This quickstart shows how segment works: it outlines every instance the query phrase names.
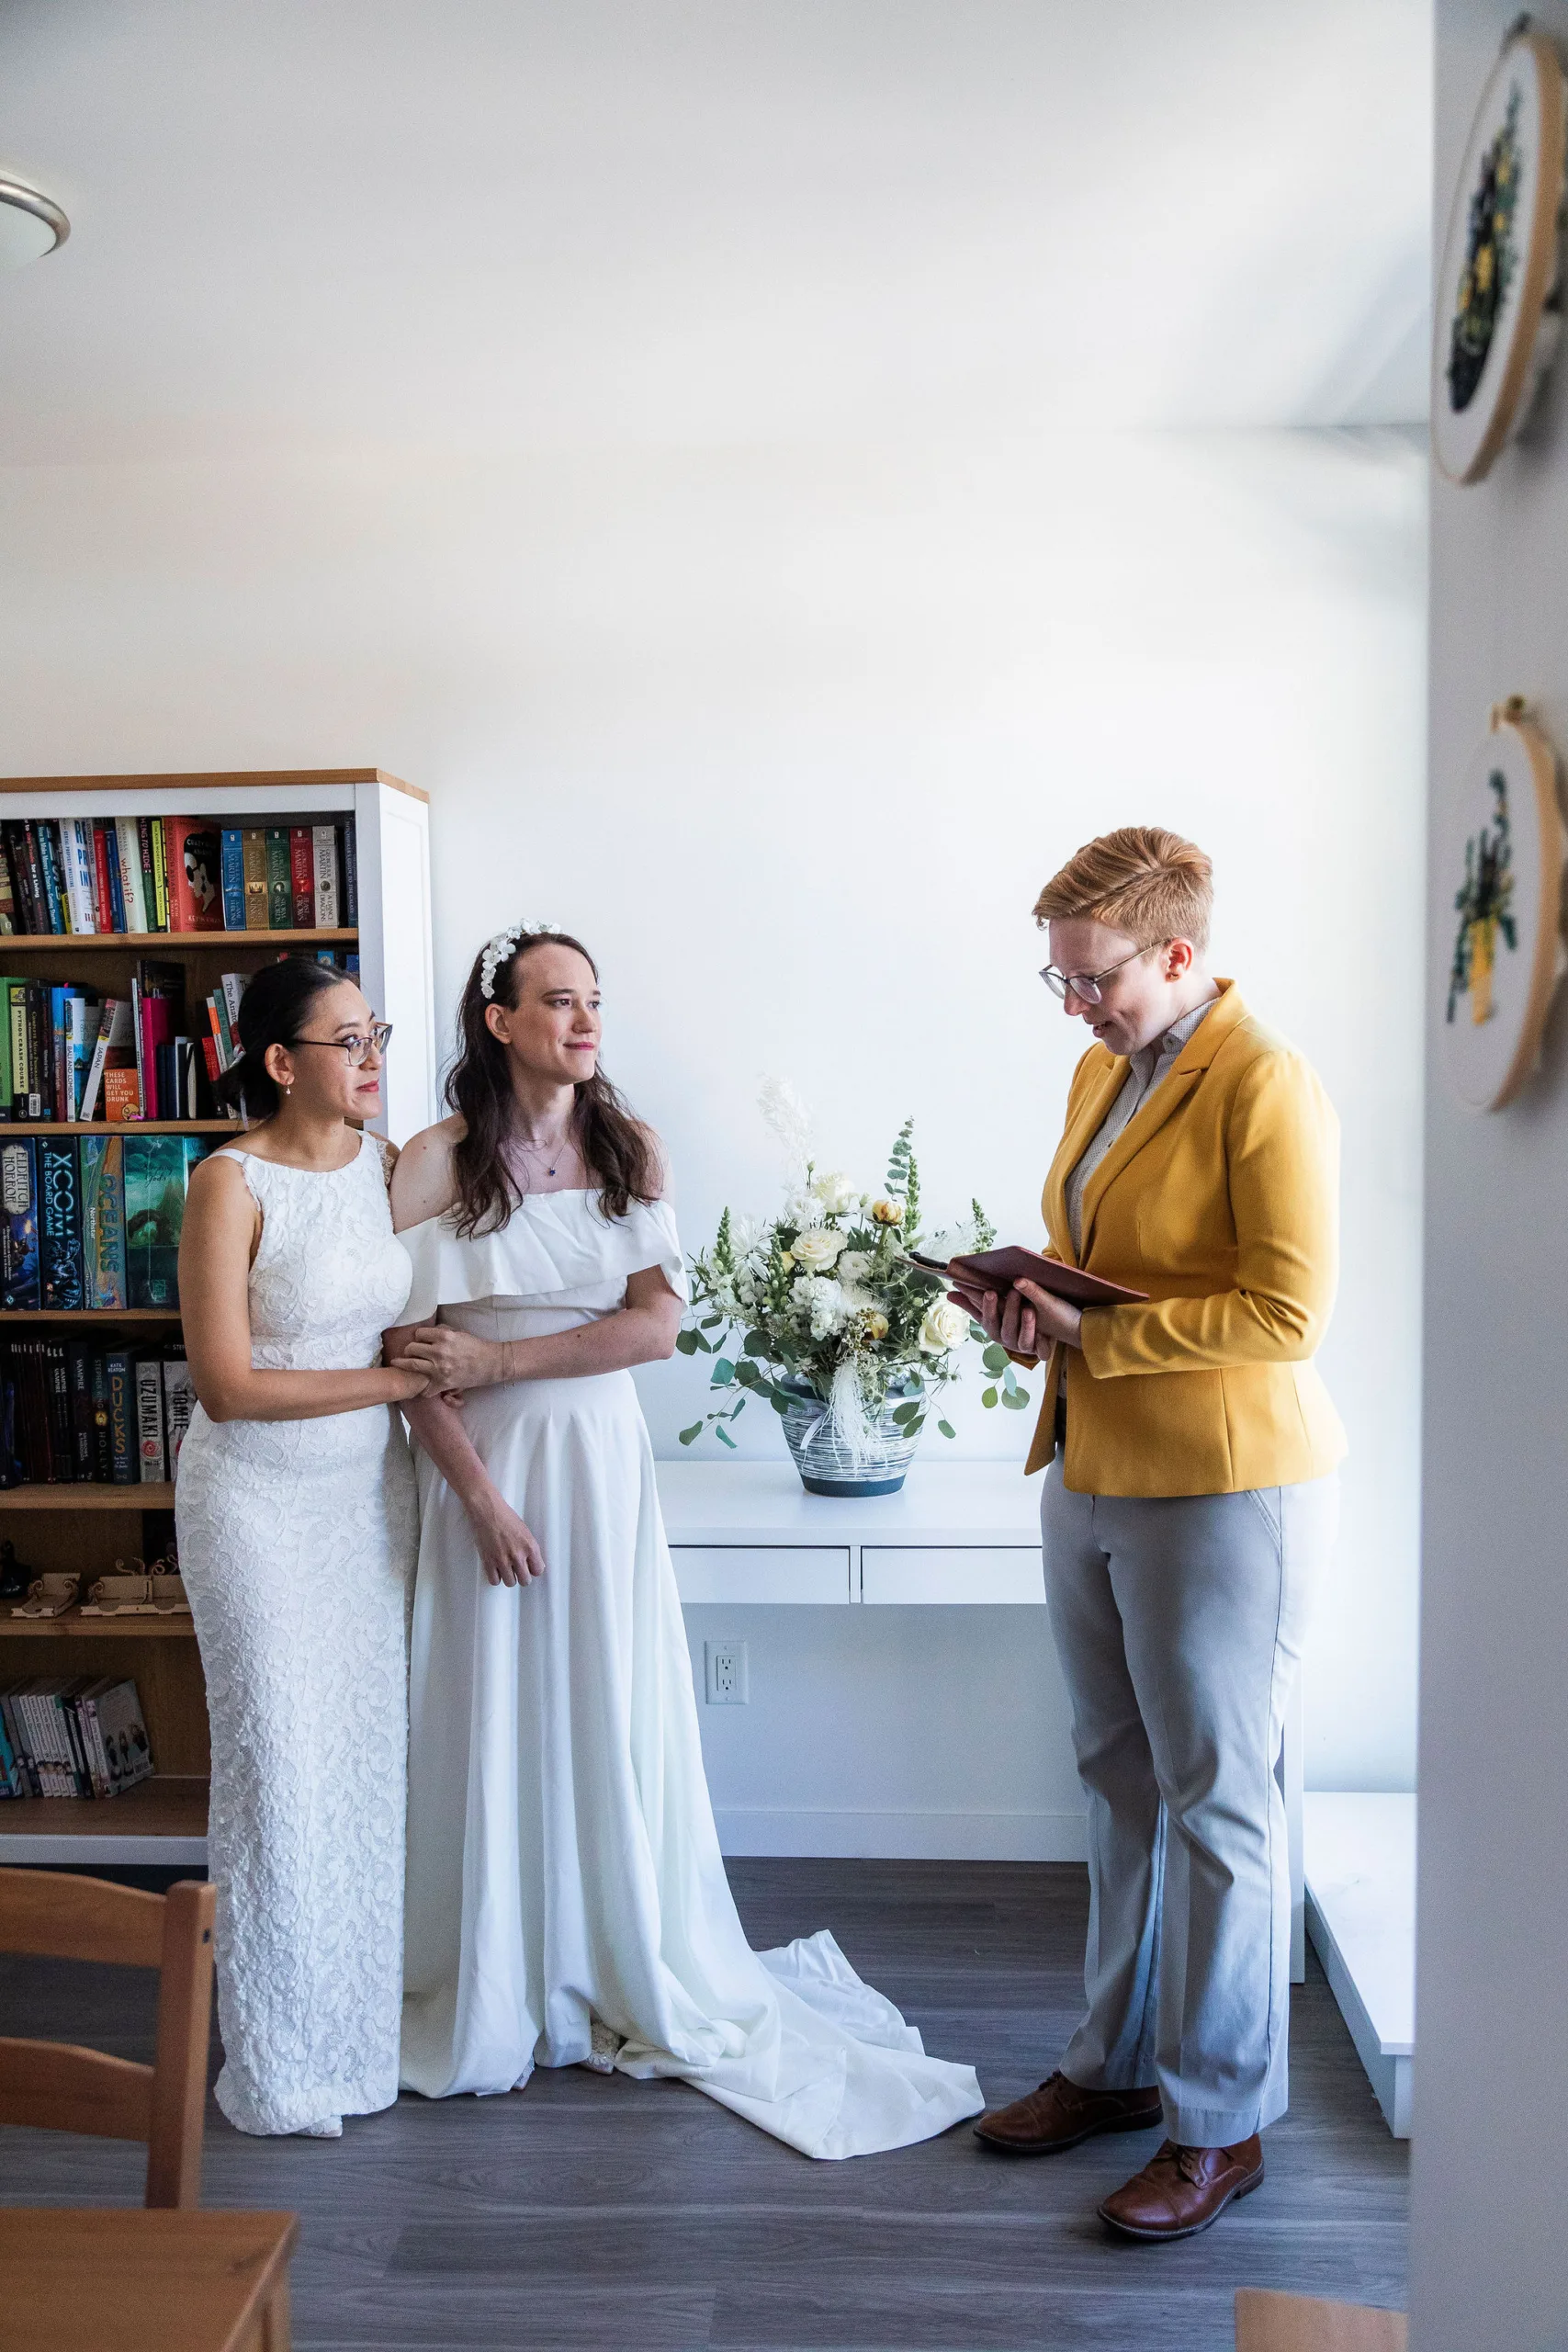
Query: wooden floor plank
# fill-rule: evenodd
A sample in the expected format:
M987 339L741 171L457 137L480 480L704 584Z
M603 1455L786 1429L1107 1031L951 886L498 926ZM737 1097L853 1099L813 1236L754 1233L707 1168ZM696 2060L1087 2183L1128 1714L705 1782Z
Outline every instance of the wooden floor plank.
M246 2140L209 2109L204 2203L297 2210L302 2224L293 2277L297 2352L432 2352L711 2346L728 2352L883 2352L894 2346L1003 2352L1233 2352L1233 2293L1242 2284L1393 2306L1404 2301L1408 2148L1391 2139L1316 1963L1292 2010L1292 2111L1266 2138L1266 2187L1207 2234L1170 2249L1127 2245L1104 2232L1093 2209L1156 2144L1154 2134L1093 2143L1055 2160L1010 2161L984 2150L966 2129L886 2157L814 2165L683 2086L542 2071L524 2094L482 2101L404 2099L386 2114L350 2121L342 2143ZM748 1934L761 1947L829 1925L856 1967L901 2006L937 2053L973 2061L993 2103L1032 2087L1057 2059L1079 2008L1088 1888L1077 1866L746 1860L729 1866ZM10 2031L84 2039L133 2059L151 2053L153 1987L133 1973L52 1962L0 1961L0 2000ZM141 2193L141 2154L112 2144L15 2132L0 2142L0 2202L136 2202Z

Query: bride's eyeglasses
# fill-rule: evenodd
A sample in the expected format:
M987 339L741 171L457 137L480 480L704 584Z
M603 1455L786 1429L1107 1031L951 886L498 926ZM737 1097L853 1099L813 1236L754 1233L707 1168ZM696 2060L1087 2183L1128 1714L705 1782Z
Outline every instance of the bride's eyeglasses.
M385 1056L392 1033L392 1023L378 1023L367 1034L329 1040L298 1039L294 1045L332 1046L345 1051L351 1067L360 1067L372 1050L379 1058Z

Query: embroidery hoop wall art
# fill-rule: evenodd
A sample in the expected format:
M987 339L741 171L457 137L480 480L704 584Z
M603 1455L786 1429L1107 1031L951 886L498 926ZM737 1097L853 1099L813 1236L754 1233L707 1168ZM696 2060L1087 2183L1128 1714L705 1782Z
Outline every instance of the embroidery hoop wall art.
M1563 73L1551 40L1522 16L1507 36L1479 102L1460 170L1436 285L1431 384L1432 443L1440 469L1456 483L1478 482L1524 421L1555 353L1562 322L1558 301L1565 140Z
M1561 930L1562 878L1568 842L1558 806L1556 752L1517 696L1491 712L1491 732L1472 758L1450 809L1438 847L1438 935L1449 943L1442 1032L1445 1066L1455 1092L1472 1110L1500 1110L1519 1091L1536 1068L1548 1012L1567 962Z

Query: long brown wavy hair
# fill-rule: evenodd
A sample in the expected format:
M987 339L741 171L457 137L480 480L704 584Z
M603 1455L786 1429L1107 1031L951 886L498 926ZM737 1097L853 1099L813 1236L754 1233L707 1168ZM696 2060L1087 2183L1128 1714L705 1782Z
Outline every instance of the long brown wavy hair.
M457 1196L457 1232L465 1238L502 1229L524 1196L503 1148L513 1123L513 1099L504 1047L483 1019L489 1001L515 1010L522 961L532 949L546 944L563 945L582 956L598 980L598 967L585 946L572 935L555 930L524 933L511 956L494 968L491 998L483 995L484 953L476 957L464 989L457 1014L457 1057L444 1084L445 1100L464 1122L465 1132L453 1151ZM661 1172L654 1137L600 1069L593 1077L577 1084L572 1133L589 1172L601 1186L601 1206L609 1217L625 1216L634 1202L648 1204L659 1197Z

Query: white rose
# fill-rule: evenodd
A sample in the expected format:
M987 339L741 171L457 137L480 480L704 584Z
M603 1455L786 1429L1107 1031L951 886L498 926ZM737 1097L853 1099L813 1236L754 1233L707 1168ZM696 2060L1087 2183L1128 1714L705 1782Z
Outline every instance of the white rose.
M926 1314L919 1331L919 1343L922 1351L932 1354L945 1352L960 1344L968 1335L970 1318L966 1311L944 1299L932 1306Z
M885 1226L897 1227L902 1224L905 1214L905 1204L901 1201L880 1196L871 1204L871 1215L876 1222Z
M812 1272L821 1272L833 1265L843 1250L845 1238L840 1232L826 1227L814 1227L800 1233L791 1247L795 1262Z
M810 1189L827 1215L841 1215L859 1204L861 1196L846 1175L840 1171L833 1171L816 1178Z

